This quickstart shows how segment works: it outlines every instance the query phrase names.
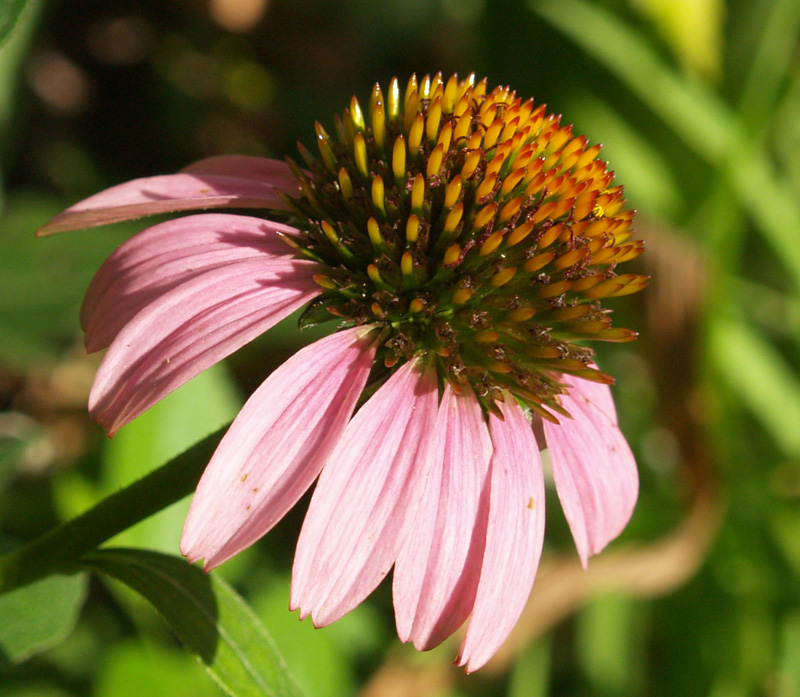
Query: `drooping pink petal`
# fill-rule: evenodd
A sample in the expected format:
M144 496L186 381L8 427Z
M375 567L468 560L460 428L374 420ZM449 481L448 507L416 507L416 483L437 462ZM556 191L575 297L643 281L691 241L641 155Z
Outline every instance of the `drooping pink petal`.
M112 187L79 202L57 215L38 231L39 237L64 231L92 227L151 215L181 211L233 207L287 209L287 205L275 191L280 191L297 196L299 189L284 163L275 163L276 174L265 179L200 172L163 175L137 179Z
M273 258L285 259L292 251L277 233L291 235L297 231L289 226L252 217L226 214L202 214L175 219L152 227L134 236L118 248L102 265L89 286L81 310L81 323L86 332L86 348L91 352L107 347L122 327L142 309L167 291L211 269L245 259L260 258L267 263Z
M473 612L457 661L457 665L466 665L467 673L476 670L485 664L503 643L521 614L532 588L542 550L545 521L544 510L544 482L538 448L530 426L521 408L512 398L497 403L505 419L490 414L490 427L494 453L491 461L488 523L486 527L486 544Z
M325 465L310 504L298 542L292 576L291 609L300 608L301 618L311 613L315 626L324 626L334 621L359 604L380 582L390 570L411 527L423 492L433 452L438 396L435 370L412 361L401 367L354 416Z
M273 372L247 402L221 442L200 480L183 531L180 551L192 561L205 557L206 571L219 565L266 534L299 499L315 479L350 418L370 371L375 352L374 333L360 327L336 333L305 347Z
M266 265L262 259L248 259L210 270L167 292L140 311L119 333L111 345L98 371L89 401L90 413L111 434L191 378L244 345L307 302L319 292L310 276L317 267L314 263L294 259L272 260Z
M465 386L458 396L447 383L438 412L435 455L424 496L412 530L396 562L393 581L393 594L398 634L402 641L411 640L419 651L435 647L460 626L472 610L484 551L486 520L478 520L481 495L488 491L487 476L492 450L489 434L480 406L469 386Z
M548 445L556 488L582 562L585 567L590 556L599 552L622 531L632 514L638 495L638 474L635 461L627 442L617 425L610 389L605 386L564 375L561 380L570 387L568 394L561 396L561 404L574 418L560 418L560 425L544 422L545 439Z

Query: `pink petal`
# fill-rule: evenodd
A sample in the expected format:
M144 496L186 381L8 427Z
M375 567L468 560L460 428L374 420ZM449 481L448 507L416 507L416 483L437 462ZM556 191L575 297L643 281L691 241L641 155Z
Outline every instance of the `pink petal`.
M264 208L287 210L287 206L276 191L280 191L296 196L300 189L283 163L278 163L274 166L279 173L263 179L200 172L163 175L133 180L110 188L81 201L51 219L37 234L42 236L64 231L98 226L149 215L179 211L229 207Z
M570 387L569 393L561 397L561 404L574 418L560 418L560 425L544 422L545 437L549 449L556 488L582 562L586 566L589 556L598 553L623 530L631 516L638 496L638 474L635 461L627 442L617 426L610 389L605 386L564 375L561 380Z
M334 621L359 604L380 582L390 570L412 525L432 459L438 398L437 380L434 368L423 368L413 361L401 367L354 416L323 469L300 534L294 564L290 608L301 610L301 618L311 613L315 626L324 626Z
M482 492L488 492L487 477L492 446L483 414L476 398L467 385L458 396L447 383L438 413L435 454L425 493L412 530L396 562L393 581L393 594L398 633L402 641L412 640L418 650L427 650L436 646L460 626L472 610L484 551L484 536L472 534L476 528L483 534L487 521L477 521Z
M272 185L288 190L296 185L296 180L289 167L284 161L269 158L243 155L219 155L202 159L193 163L182 169L181 173L200 175L214 175L227 176L257 181L280 182Z
M81 322L87 333L86 339L87 349L91 352L107 347L119 331L142 309L169 290L207 271L236 261L260 257L266 262L275 257L284 260L292 250L276 233L291 234L297 231L288 226L252 217L224 214L204 214L185 217L159 224L136 235L122 245L104 262L89 286L81 312Z
M478 588L471 620L457 660L458 665L467 665L467 673L476 670L486 663L504 642L523 610L531 591L542 550L545 521L544 510L544 482L538 448L531 428L521 408L513 399L497 403L505 419L489 414L494 453L491 463L489 509L485 549Z
M273 259L266 265L262 259L248 259L211 270L169 291L142 310L122 329L109 348L96 376L89 402L90 412L111 434L191 378L245 344L309 301L319 290L310 278L317 266L312 262Z
M223 439L200 480L182 535L181 552L192 561L205 557L207 570L217 566L266 534L299 499L315 479L350 418L369 374L375 353L374 334L360 327L336 333L305 347L272 373L247 402Z

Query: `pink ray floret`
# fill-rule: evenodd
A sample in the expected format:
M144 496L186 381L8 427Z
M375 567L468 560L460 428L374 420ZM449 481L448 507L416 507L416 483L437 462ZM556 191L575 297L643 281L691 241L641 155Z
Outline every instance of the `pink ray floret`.
M639 495L634 457L620 430L610 387L543 367L543 402L525 400L534 379L528 374L522 391L494 378L511 374L507 352L491 346L501 334L484 328L481 308L463 309L477 276L447 290L416 288L427 272L446 279L471 247L453 244L441 259L403 251L393 266L387 252L420 241L416 228L384 225L356 240L353 221L299 219L300 175L283 162L240 155L203 159L177 174L144 178L116 186L72 206L39 230L43 235L150 215L190 211L196 213L153 225L121 245L100 268L89 287L80 313L88 351L106 350L89 398L90 413L111 435L180 386L304 306L344 321L336 332L305 347L280 366L253 393L221 441L199 483L181 536L181 553L209 571L259 540L316 484L296 547L289 606L322 627L358 606L390 573L398 637L425 651L467 625L456 662L471 672L486 664L506 640L528 600L542 553L545 522L545 487L540 450L548 448L556 489L583 565L623 531ZM463 311L474 341L490 348L474 365L458 357L459 350L468 355L475 346L456 342L444 317ZM600 282L599 272L584 282L590 300L636 288L633 280ZM220 210L236 207L279 211L298 226ZM575 354L561 369L584 375L597 369L584 352ZM527 310L516 295L500 312L522 324ZM510 281L493 265L485 279L497 293ZM353 210L377 193L349 198L334 210ZM345 192L352 183L342 176L318 194ZM490 236L473 245L478 256L494 253ZM556 424L537 415L546 407L561 414ZM407 236L399 245L393 235L402 229ZM389 292L393 273L401 290ZM530 356L551 354L549 344ZM599 313L599 331L609 332Z

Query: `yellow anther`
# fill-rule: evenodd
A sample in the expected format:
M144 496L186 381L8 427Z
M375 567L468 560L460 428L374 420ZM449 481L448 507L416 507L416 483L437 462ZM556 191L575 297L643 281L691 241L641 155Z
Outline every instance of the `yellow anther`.
M385 202L385 189L382 177L378 174L372 182L371 193L372 202L374 207L384 218L386 217Z
M396 121L400 113L400 97L399 84L397 78L393 77L389 85L387 106L388 110L388 117L392 122Z
M404 127L407 133L419 114L419 94L414 90L406 99L405 105Z
M405 252L402 256L400 265L402 274L406 276L410 276L413 271L413 255L409 252Z
M500 196L507 196L513 191L522 180L526 174L525 169L519 168L509 175L504 181L500 191Z
M461 176L456 175L447 186L444 203L444 207L448 209L453 207L458 201L462 188L462 183Z
M331 243L338 246L339 241L339 237L332 225L327 221L322 221L321 226L324 233Z
M383 285L383 280L378 269L376 265L370 263L367 267L367 272L368 276L374 283L379 285Z
M443 163L444 149L440 143L433 150L430 154L428 160L426 172L427 177L431 177L439 172Z
M537 293L537 296L541 298L549 298L556 297L564 293L571 288L571 281L559 281L542 287Z
M409 309L410 313L415 314L422 312L425 308L424 302L418 298L414 298L409 304Z
M381 318L385 317L385 312L380 304L373 302L371 306L371 310L374 316Z
M373 135L376 144L380 150L385 150L386 128L385 110L382 102L378 102L372 112L372 123Z
M401 134L395 141L393 149L392 162L392 169L395 181L398 186L402 186L406 178L406 155L405 140Z
M362 132L365 130L365 120L359 103L355 95L351 100L349 115L353 125L357 131Z
M372 89L370 96L369 105L369 109L371 117L374 118L374 111L378 103L384 104L383 94L379 83L375 83Z
M461 171L461 176L463 180L469 180L474 173L481 159L481 150L473 150L465 157L465 161Z
M436 142L441 120L442 108L441 99L435 99L428 107L426 126L426 133L428 140L432 143Z
M335 172L336 158L330 145L330 137L320 123L316 121L315 128L317 135L317 145L324 163L328 171Z
M452 124L448 122L441 129L439 134L438 143L440 145L444 148L445 151L449 150L452 139L452 135L453 129Z
M503 234L501 231L497 231L488 237L481 246L479 250L479 256L485 256L493 252L499 247L503 240Z
M493 287L500 287L508 283L513 278L516 273L516 267L508 267L496 273L491 279L489 284Z
M453 133L453 137L456 143L460 140L468 135L470 126L472 121L470 114L465 114L460 117L456 123L456 126Z
M517 308L508 312L507 318L513 322L524 322L532 318L536 314L536 310L532 308Z
M379 225L375 218L370 217L367 222L367 227L368 235L373 246L378 247L383 246L384 241L380 233Z
M412 185L411 198L411 210L415 213L419 214L422 210L424 201L425 191L425 182L424 178L421 174L417 174Z
M500 335L497 331L491 330L483 330L477 331L474 335L474 340L478 343L491 343L497 341Z
M453 110L453 115L457 118L462 118L465 116L470 104L470 96L469 92L465 92L459 99ZM468 114L471 123L471 114Z
M445 251L443 258L443 263L445 267L453 265L458 261L461 251L460 247L457 243L448 247Z
M498 217L499 224L502 224L514 217L519 211L522 205L524 198L521 196L511 200L503 206Z
M453 304L462 304L468 301L473 295L473 291L469 289L465 288L460 288L453 293L452 300Z
M506 242L507 246L510 247L515 245L524 240L530 234L534 227L533 222L526 222L513 230L508 236Z
M340 189L345 200L348 201L354 197L354 191L351 179L346 169L343 166L339 171L339 181Z
M479 186L476 192L476 200L479 202L486 198L493 192L497 179L497 173L493 173L486 176Z
M551 252L545 252L535 256L526 262L523 267L526 272L535 272L546 266L555 257L555 253Z
M496 202L492 202L482 208L475 218L473 225L475 230L479 230L486 226L491 221L492 221L497 211L498 206Z
M588 250L585 248L579 248L570 251L555 259L553 263L554 267L558 269L562 269L573 266L579 262L585 257Z
M537 244L539 249L543 249L549 246L559 238L564 230L565 229L563 224L557 224L546 230L540 237Z
M453 74L449 79L445 87L442 102L442 108L443 112L448 114L452 112L459 95L459 83L457 75Z
M416 214L412 214L408 219L406 226L406 240L408 244L412 244L417 241L419 230L419 219Z
M463 213L463 203L458 202L448 214L445 220L443 234L449 234L455 231L461 220Z
M329 290L333 290L337 289L336 284L332 281L330 277L322 274L317 274L312 277L315 283L321 287Z
M424 130L425 120L423 114L418 114L413 120L408 130L408 141L409 151L413 157L416 156L420 147Z
M367 179L369 174L368 167L367 152L365 139L363 134L359 132L354 137L354 153L357 170L364 179Z
M498 141L503 125L503 121L498 119L488 127L483 139L483 147L487 150L491 149Z

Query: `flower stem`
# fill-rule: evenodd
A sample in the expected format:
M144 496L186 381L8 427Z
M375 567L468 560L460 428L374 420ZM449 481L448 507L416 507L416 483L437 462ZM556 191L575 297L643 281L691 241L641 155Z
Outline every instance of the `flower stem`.
M125 488L111 495L83 514L54 528L26 545L0 558L0 593L9 591L54 573L72 573L82 570L78 562L80 557L127 528L174 503L193 491L206 465L227 428L227 425L194 445L161 467Z

